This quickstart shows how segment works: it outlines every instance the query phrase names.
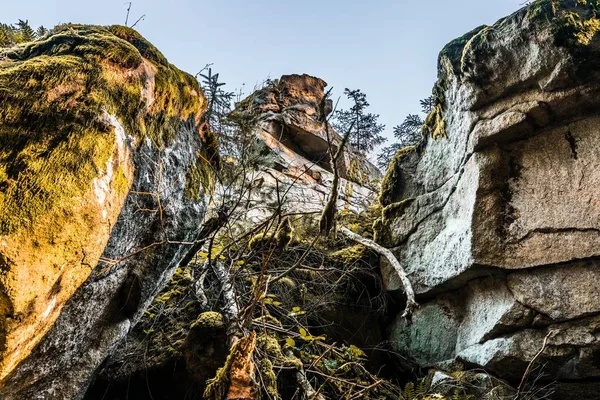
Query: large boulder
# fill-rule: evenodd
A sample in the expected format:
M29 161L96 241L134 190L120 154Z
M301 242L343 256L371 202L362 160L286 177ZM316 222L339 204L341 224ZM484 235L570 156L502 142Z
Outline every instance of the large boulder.
M447 45L439 56L439 79L434 89L436 104L426 123L424 141L418 146L400 151L383 180L380 200L384 207L377 240L393 249L407 270L423 305L408 328L399 318L391 330L391 338L399 350L410 355L422 366L458 359L517 381L548 335L547 346L539 361L548 380L600 379L598 326L600 289L597 258L600 254L600 199L598 192L600 180L600 72L596 67L600 61L599 2L595 0L538 0L491 26L481 26ZM388 290L400 289L399 281L384 263L382 269ZM439 327L433 315L444 315L450 326L441 337L445 344L437 344Z
M189 247L179 243L195 240L205 212L204 188L210 185L211 166L205 161L215 155L214 140L201 128L206 101L195 79L167 62L161 53L132 29L120 26L107 27L64 25L37 41L0 51L0 257L0 396L4 399L67 399L81 396L95 369L136 323L153 297L160 291Z

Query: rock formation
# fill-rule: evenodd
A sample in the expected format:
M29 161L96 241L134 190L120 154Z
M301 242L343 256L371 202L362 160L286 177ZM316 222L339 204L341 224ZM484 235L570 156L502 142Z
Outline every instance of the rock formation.
M285 75L257 91L238 104L236 112L251 113L257 117L257 126L254 133L267 145L272 159L270 168L264 168L255 180L260 183L256 185L252 194L253 201L247 206L251 211L247 214L248 220L257 220L272 213L274 202L278 197L275 191L279 188L281 194L287 191L285 198L285 211L290 212L321 212L329 195L333 177L330 164L329 145L326 131L323 124L319 121L319 105L325 96L324 88L328 85L321 79L304 74L298 75ZM338 166L341 178L338 209L360 212L375 202L382 173L366 159L365 155L348 146ZM329 127L334 153L342 138L333 128ZM329 99L325 112L331 112L332 105Z
M547 346L538 361L545 379L569 382L558 385L557 399L569 390L572 397L581 389L581 398L596 398L600 372L598 327L600 323L600 285L598 275L600 248L600 154L597 143L600 138L600 70L599 1L538 0L491 26L482 26L448 44L439 55L439 79L433 91L437 105L427 120L422 144L399 152L382 183L383 217L379 224L379 241L392 248L408 271L422 304L409 327L399 317L390 329L390 338L399 350L421 366L439 365L457 359L472 367L480 367L517 383L547 337ZM398 283L384 264L382 268L388 290L399 289Z
M281 199L284 212L308 213L321 211L329 195L333 175L330 171L328 143L324 127L316 121L318 106L324 96L325 81L306 75L285 75L273 84L257 91L239 104L236 112L253 112L257 117L258 123L253 133L268 150L269 166L261 165L254 175L254 182L258 181L247 205L239 207L244 217L241 223L255 227L252 223L271 216L277 205L277 198ZM195 288L199 281L199 265L177 270L170 283L159 296L128 337L127 343L122 343L107 360L97 377L97 381L86 396L92 399L119 393L125 385L133 391L150 392L155 396L184 396L189 387L202 387L206 379L211 378L226 356L228 350L222 348L225 343L210 338L220 336L203 330L198 334L192 326L198 326L197 317L215 308L210 304L202 304ZM364 211L376 201L380 173L364 156L349 147L340 166L342 195L338 205L341 210ZM351 310L352 300L334 310L321 310L330 320L343 319L349 326L344 328L351 330L351 324L363 324L365 320L376 321L377 310ZM334 146L339 144L341 138L332 128L329 133ZM371 330L364 336L380 338L378 327ZM164 381L177 388L162 390ZM151 377L161 377L161 382ZM211 286L207 278L206 287ZM145 383L149 375L151 382Z
M105 27L62 25L40 40L0 51L0 271L0 397L4 399L44 398L72 399L82 395L93 373L109 352L127 335L146 307L171 276L188 247L179 243L195 240L205 211L203 186L210 174L210 165L204 162L216 153L209 134L199 130L206 101L195 79L169 64L162 54L133 30L122 26Z

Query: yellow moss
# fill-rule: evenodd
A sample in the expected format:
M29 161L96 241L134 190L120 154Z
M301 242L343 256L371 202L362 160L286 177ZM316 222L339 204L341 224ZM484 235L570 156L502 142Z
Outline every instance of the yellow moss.
M211 312L205 312L199 315L195 322L191 325L191 329L198 328L214 329L223 327L224 323L223 317L220 313L209 311Z
M277 385L277 377L274 371L273 366L270 360L266 359L261 359L258 364L258 369L261 375L262 379L262 383L261 387L267 392L267 394L273 398L279 398L279 395Z
M276 366L293 367L299 369L303 367L302 362L296 358L288 357L284 356L281 345L276 337L268 334L257 335L257 347L265 353L272 361Z
M288 277L284 277L280 279L274 284L278 284L287 288L285 289L292 289L297 287L296 282L294 282L294 280Z
M350 264L358 261L364 258L366 253L366 248L362 245L359 244L354 246L342 249L331 254L332 258L341 262L345 264Z
M269 314L266 314L262 316L254 319L255 322L264 322L280 327L282 326L281 322L276 318Z
M400 165L404 157L405 157L417 149L413 146L408 146L397 151L389 165L385 175L382 180L379 201L380 205L384 207L394 202L394 196L401 179L401 174Z
M124 170L123 166L119 166L114 174L113 181L114 188L119 195L127 193L129 189L129 183Z
M425 120L422 130L423 135L430 135L434 139L443 138L447 138L446 126L445 121L443 117L443 108L442 104L437 104L428 115Z
M192 119L199 123L205 108L206 102L195 79L168 63L158 50L130 28L115 26L109 28L83 25L63 25L50 36L0 53L3 63L0 73L0 166L0 234L9 234L22 227L31 226L37 218L53 209L59 209L91 189L92 180L106 170L106 165L114 150L114 136L111 128L100 119L104 111L116 115L129 133L142 138L149 137L155 145L160 147L173 138L182 123ZM146 80L154 78L153 102L147 110L147 101L142 94ZM145 57L152 67L143 67ZM124 183L121 174L119 188Z
M215 178L214 167L202 157L199 157L196 162L194 162L189 166L186 178L185 194L189 199L196 200L200 199L204 191L205 192L213 192L215 185Z

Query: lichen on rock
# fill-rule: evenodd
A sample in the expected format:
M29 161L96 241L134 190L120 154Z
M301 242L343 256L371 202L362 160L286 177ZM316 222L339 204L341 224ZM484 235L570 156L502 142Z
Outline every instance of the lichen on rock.
M390 338L398 350L422 367L458 360L493 372L518 384L527 366L548 334L548 348L537 361L544 366L544 379L557 381L560 388L600 378L594 355L600 348L600 342L587 334L597 328L597 286L594 276L600 242L600 218L597 199L600 163L596 145L600 136L597 112L600 102L600 75L596 67L600 59L599 2L583 0L538 0L489 26L481 26L447 45L439 56L438 82L433 90L437 103L425 129L432 137L435 129L445 127L446 139L425 141L414 156L400 154L387 172L381 192L382 217L376 225L376 239L392 249L408 273L421 304L411 327L403 326L400 317L393 326ZM386 289L393 291L400 288L385 263L380 264ZM434 320L447 320L448 331L438 332Z
M204 211L204 188L196 186L193 198L183 199L175 192L187 184L186 165L196 165L200 155L208 151L209 134L201 129L206 101L195 79L169 63L157 49L131 28L120 26L107 27L66 24L57 27L40 39L0 50L0 192L0 344L0 379L6 377L32 350L44 336L68 335L67 330L74 329L66 315L49 330L60 314L76 313L90 300L84 296L73 299L79 293L96 285L97 294L87 306L98 308L81 323L94 325L95 335L101 335L104 329L94 320L118 301L116 294L126 279L134 274L135 257L124 262L117 261L137 248L160 241L152 225L161 219L162 227L174 237L192 239L197 226L176 219L202 215ZM154 272L145 274L140 283L140 304L129 310L138 316L152 293L174 269L170 265L184 249L173 245L162 258L156 256ZM100 361L109 347L97 349L86 367L72 367L73 391ZM16 393L27 388L24 381L7 377L3 383ZM69 351L81 352L68 362L72 364L88 350L91 341L72 346ZM20 364L31 373L45 362L41 358ZM57 356L55 365L45 372L50 380L53 369L65 367ZM114 279L113 286L102 287L104 278ZM52 390L52 384L69 385L67 377L63 382L54 382L43 390ZM173 197L168 205L161 202L158 196ZM143 256L152 259L155 247ZM134 238L134 230L147 232ZM116 341L122 337L122 332L111 337ZM206 163L217 162L214 158L204 158ZM138 273L148 269L140 263ZM69 312L63 307L70 299ZM141 206L146 213L135 213Z

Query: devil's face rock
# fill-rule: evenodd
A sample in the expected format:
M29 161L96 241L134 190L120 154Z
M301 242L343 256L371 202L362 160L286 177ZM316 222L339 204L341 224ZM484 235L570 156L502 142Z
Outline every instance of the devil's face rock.
M600 254L600 146L600 77L596 66L600 59L600 21L595 17L600 5L597 1L537 1L490 27L481 27L447 45L439 56L439 79L433 92L438 103L427 122L426 131L432 134L420 146L398 155L383 181L381 199L384 209L378 240L395 250L419 294L428 298L414 316L414 325L406 328L399 319L394 326L392 337L401 351L414 355L419 364L428 365L457 358L516 380L548 335L548 347L539 362L547 363L543 372L551 379L599 378L597 325L600 284L597 279L597 258ZM433 326L437 313L452 322L443 337L445 351L432 351L437 338ZM385 264L381 267L389 290L401 287Z
M159 51L130 28L64 25L42 40L0 52L0 285L0 397L8 399L35 398L74 398L81 394L95 369L140 317L147 304L169 278L187 248L177 243L194 240L205 210L202 182L194 182L198 168L205 168L197 156L207 147L198 127L206 103L195 79L169 64Z

